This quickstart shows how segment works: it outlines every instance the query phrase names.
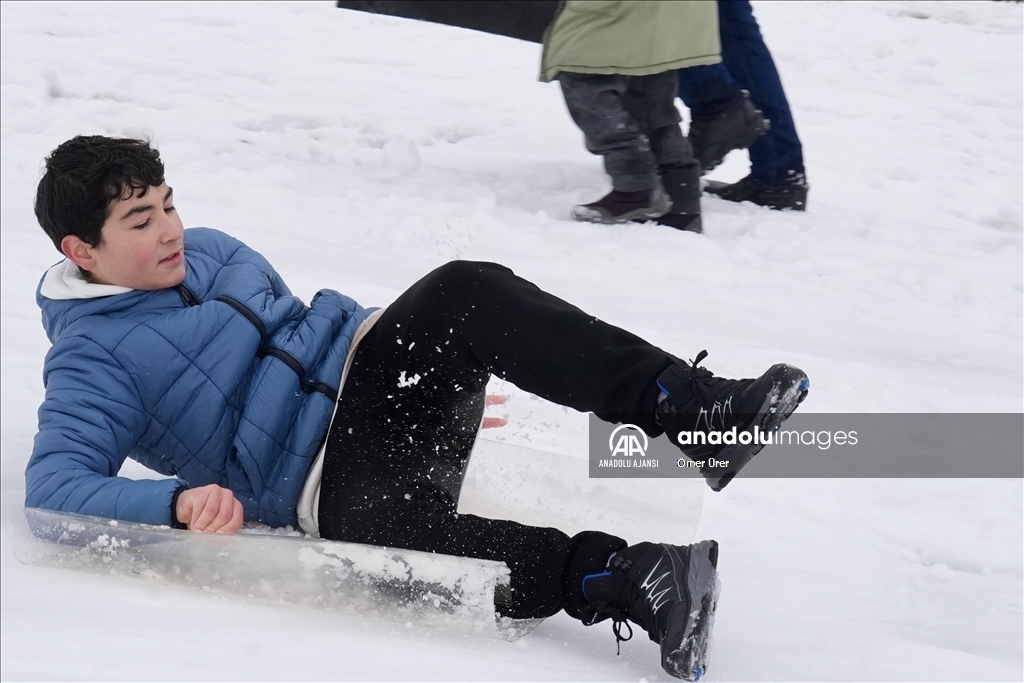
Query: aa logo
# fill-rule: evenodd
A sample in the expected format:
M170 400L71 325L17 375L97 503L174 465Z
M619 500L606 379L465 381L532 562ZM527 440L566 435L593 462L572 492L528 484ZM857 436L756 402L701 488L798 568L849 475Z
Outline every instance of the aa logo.
M609 438L609 448L612 456L621 456L630 457L634 456L645 457L649 442L646 434L636 426L628 423L616 427L612 432Z

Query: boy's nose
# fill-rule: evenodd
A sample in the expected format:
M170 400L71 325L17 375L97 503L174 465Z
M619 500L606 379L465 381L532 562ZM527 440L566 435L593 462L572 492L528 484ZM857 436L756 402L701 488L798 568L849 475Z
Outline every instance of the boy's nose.
M164 214L162 221L162 233L163 241L169 242L181 239L183 235L183 226L170 215Z

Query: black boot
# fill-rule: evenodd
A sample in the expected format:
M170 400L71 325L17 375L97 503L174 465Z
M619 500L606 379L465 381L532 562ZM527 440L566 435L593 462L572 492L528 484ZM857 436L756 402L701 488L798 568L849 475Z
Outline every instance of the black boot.
M703 228L702 219L700 214L683 214L669 213L654 219L656 223L679 230L698 233L703 233Z
M728 184L710 180L704 190L729 201L740 202L749 201L758 205L777 210L806 211L809 188L803 173L790 173L783 182L769 184L759 181L748 175L736 183Z
M806 397L810 383L805 373L796 367L784 364L774 365L758 379L731 380L715 377L709 370L697 366L708 353L702 350L691 366L682 363L671 366L658 377L657 384L666 397L658 405L657 416L668 437L692 460L703 463L700 470L712 490L719 491L765 446L770 437Z
M671 211L653 220L659 224L681 230L699 233L703 232L700 203L700 168L696 163L692 163L690 167L676 168L662 171L661 176L662 183L671 201Z
M598 201L573 207L572 216L575 221L613 224L654 219L668 212L671 207L671 201L659 182L653 189L635 192L625 192L614 190Z
M747 148L769 129L769 122L752 103L747 92L743 90L743 99L733 107L718 116L707 118L694 118L689 129L688 138L693 148L695 157L706 172L718 166L729 152L736 149Z
M643 628L652 640L661 646L661 663L664 670L675 677L696 682L704 673L710 636L719 593L719 584L717 571L718 545L715 541L705 541L689 546L642 543L619 550L612 556L603 570L587 576L582 580L582 593L586 602L582 617L587 624L611 618L617 643L633 637L627 619ZM621 636L624 625L630 634Z

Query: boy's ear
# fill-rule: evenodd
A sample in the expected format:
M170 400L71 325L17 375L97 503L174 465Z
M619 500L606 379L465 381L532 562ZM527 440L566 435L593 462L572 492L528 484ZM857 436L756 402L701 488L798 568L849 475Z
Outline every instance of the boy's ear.
M61 242L61 249L65 256L75 264L84 270L91 271L95 265L95 257L93 254L93 247L89 245L78 237L73 235L66 235Z

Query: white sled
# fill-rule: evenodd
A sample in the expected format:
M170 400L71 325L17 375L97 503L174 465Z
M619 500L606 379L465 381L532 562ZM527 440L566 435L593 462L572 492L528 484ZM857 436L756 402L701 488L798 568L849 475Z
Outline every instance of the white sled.
M234 535L206 534L29 508L14 527L14 554L23 564L80 570L174 586L181 586L225 597L324 608L354 615L409 622L421 627L476 632L514 641L532 631L543 619L515 620L496 616L494 598L509 587L509 571L505 563L280 534L254 533L251 528ZM589 479L587 460L479 439L476 444L462 490L460 512L559 528L570 534L586 529L601 529L632 541L651 540L685 544L691 540L700 516L704 486L695 480Z
M89 571L107 575L140 579L159 584L182 586L217 595L271 603L301 605L330 609L349 614L397 620L431 628L470 631L515 640L532 630L541 620L515 620L495 616L494 593L507 588L510 574L504 563L292 536L246 533L226 535L201 533L28 508L14 530L14 553L24 564Z

